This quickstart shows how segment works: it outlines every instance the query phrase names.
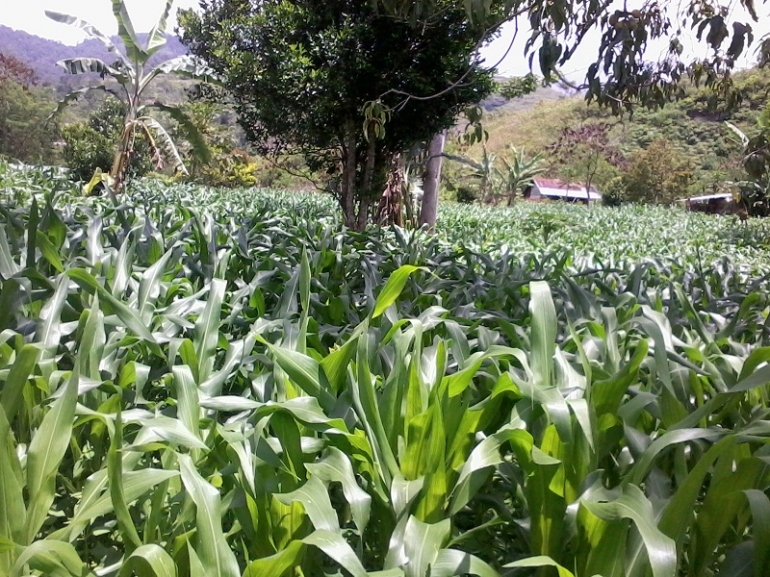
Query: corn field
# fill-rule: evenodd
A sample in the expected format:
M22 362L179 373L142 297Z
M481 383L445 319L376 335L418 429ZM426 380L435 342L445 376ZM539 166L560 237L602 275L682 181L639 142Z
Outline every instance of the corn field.
M539 205L497 209L445 206L435 237L393 229L356 234L344 231L328 197L253 190L232 192L140 182L124 205L83 197L52 175L0 171L0 575L197 577L392 576L694 577L770 575L770 371L767 224L653 208L593 209Z

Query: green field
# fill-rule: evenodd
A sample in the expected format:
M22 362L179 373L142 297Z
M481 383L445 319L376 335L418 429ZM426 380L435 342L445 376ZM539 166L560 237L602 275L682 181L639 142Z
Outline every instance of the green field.
M509 209L443 205L435 237L393 228L357 234L344 231L329 197L262 190L224 191L140 181L131 190L130 201L116 207L107 199L82 197L63 180L0 171L0 575L78 576L363 576L542 575L617 576L765 575L770 564L770 468L769 225L764 220L702 215L651 207L598 208L526 203Z

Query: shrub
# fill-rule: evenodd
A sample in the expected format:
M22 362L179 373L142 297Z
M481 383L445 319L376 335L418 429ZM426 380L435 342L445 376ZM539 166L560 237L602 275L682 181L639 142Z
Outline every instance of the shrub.
M659 204L669 204L679 198L687 197L695 180L693 168L688 157L674 147L671 142L664 138L658 138L645 150L636 152L632 157L628 168L622 176L622 181L626 199L635 202Z
M119 141L123 126L124 104L113 97L108 97L87 121L65 126L62 130L65 145L62 152L65 164L69 168L74 179L84 181L89 181L98 167L108 173L113 161L115 150L115 143ZM152 156L148 143L142 138L138 138L128 171L130 176L134 177L146 175L152 168Z
M472 204L476 199L476 194L474 190L470 187L466 186L459 186L456 191L456 199L458 203L463 204Z

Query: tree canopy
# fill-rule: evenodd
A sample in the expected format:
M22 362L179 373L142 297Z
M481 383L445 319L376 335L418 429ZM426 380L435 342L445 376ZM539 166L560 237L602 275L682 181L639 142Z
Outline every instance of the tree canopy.
M759 19L754 0L686 0L682 2L659 2L655 0L643 0L621 3L615 0L508 0L500 17L518 20L517 30L529 28L530 34L524 50L532 68L538 67L546 80L563 79L559 71L575 54L587 36L598 31L601 35L594 59L580 88L585 89L588 99L609 107L616 113L639 105L657 107L682 94L682 80L688 78L711 87L727 98L734 97L731 72L742 57L753 47L760 66L770 63L770 35L755 39L752 23ZM441 15L441 0L377 0L383 10L416 23L429 22ZM465 8L467 15L472 21L489 18L491 12L488 0L455 0ZM694 36L703 46L693 52L685 49ZM666 44L662 55L657 48L647 52L655 40Z
M53 142L57 139L57 128L55 124L46 122L51 102L50 94L44 89L34 86L36 79L34 72L24 63L10 55L0 53L0 154L30 164L51 162L54 156Z
M493 87L492 71L481 68L475 49L495 34L504 6L496 1L486 18L470 22L463 8L448 0L441 3L442 16L418 26L377 9L372 2L357 0L303 0L285 1L201 0L202 13L187 11L180 15L182 41L218 73L234 97L240 123L250 140L264 152L293 152L303 154L311 169L329 174L333 189L345 212L349 226L360 229L366 224L368 213L384 184L393 157L453 125L459 112L489 94ZM368 104L373 112L366 122L363 111ZM411 97L430 94L431 98Z

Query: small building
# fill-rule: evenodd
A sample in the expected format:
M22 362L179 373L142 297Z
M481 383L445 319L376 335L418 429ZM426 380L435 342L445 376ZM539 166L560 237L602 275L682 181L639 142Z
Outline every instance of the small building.
M525 188L524 193L524 198L532 200L560 200L572 202L579 202L586 203L590 202L601 201L602 197L598 190L592 185L588 191L584 183L566 183L557 179L536 178L531 185Z
M683 203L686 209L690 211L704 212L714 214L728 214L740 212L740 208L731 193L715 193L711 194L698 196L677 200L676 203Z

